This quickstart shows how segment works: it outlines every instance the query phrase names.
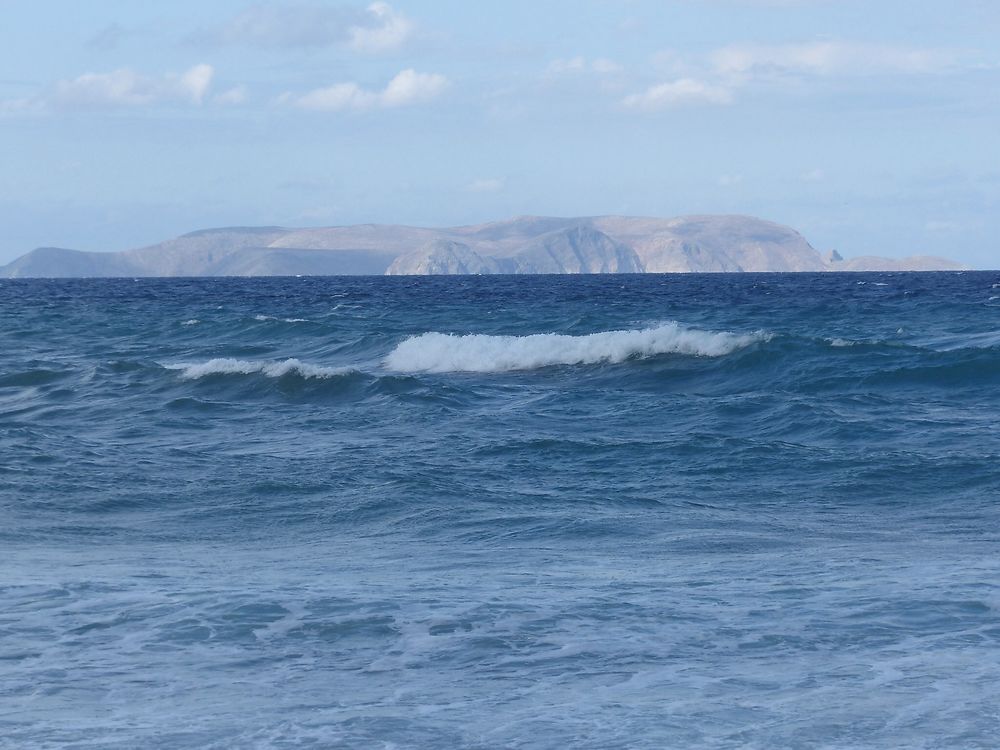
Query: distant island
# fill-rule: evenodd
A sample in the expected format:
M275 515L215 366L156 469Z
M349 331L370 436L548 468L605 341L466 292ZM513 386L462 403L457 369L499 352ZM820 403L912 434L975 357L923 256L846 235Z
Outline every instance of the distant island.
M752 217L732 215L701 215L665 219L613 216L575 218L523 217L471 226L432 228L374 224L320 228L239 227L201 230L148 247L105 253L47 247L34 250L0 268L0 277L186 277L209 276L387 275L658 273L742 272L907 271L960 270L964 266L942 258L921 256L899 259L864 257L845 259L834 251L822 255L792 228Z

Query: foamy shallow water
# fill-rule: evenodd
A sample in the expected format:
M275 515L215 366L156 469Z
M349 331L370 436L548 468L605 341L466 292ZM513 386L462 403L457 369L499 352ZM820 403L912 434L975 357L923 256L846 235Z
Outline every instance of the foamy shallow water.
M1000 727L994 688L1000 681L998 408L1000 312L987 302L996 274L798 276L7 282L0 297L0 420L4 577L0 593L0 747L151 747L592 747L992 747Z

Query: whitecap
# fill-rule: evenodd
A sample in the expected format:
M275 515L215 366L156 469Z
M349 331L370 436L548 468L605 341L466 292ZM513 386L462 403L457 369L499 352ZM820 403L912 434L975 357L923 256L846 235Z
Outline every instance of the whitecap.
M837 337L837 338L828 339L829 344L834 347L849 347L854 346L858 344L858 342L850 340Z
M385 360L386 367L392 370L406 372L500 372L531 369L554 365L619 363L632 358L666 354L677 354L710 357L720 357L756 342L768 340L770 336L761 332L741 334L693 329L671 322L652 328L637 330L619 330L577 336L548 333L522 336L458 335L430 332L408 338L397 345Z
M335 368L305 363L293 357L282 361L265 361L243 360L231 358L215 358L202 363L179 363L162 365L167 369L180 370L182 379L196 379L212 375L251 374L261 374L267 377L277 378L292 374L305 378L331 378L355 372L350 368Z
M299 318L281 318L273 316L259 314L254 316L254 320L259 322L270 321L277 321L289 323L309 322L307 319Z
M182 322L182 325L187 326L195 325L200 323L201 322L197 319L189 319Z

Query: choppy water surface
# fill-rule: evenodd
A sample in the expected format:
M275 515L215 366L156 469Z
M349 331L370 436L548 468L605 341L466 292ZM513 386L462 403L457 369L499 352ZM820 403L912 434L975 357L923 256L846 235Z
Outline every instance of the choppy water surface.
M209 280L3 281L0 288L0 747L717 748L996 747L1000 724L1000 274L966 273Z

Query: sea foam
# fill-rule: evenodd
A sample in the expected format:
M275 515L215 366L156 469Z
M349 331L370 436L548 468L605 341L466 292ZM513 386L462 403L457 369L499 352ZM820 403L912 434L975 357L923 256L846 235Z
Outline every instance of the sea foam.
M274 316L260 314L254 315L254 320L259 322L272 321L278 321L288 323L310 322L306 319L302 318L281 318Z
M261 374L268 377L277 378L292 374L305 378L328 378L340 376L354 372L351 368L333 368L305 363L295 358L278 361L255 361L230 358L217 358L201 363L181 363L164 365L167 369L180 370L184 379L196 379L212 375L241 374Z
M711 357L721 356L770 337L762 332L743 334L692 329L671 322L656 327L638 330L617 330L577 336L548 333L522 336L458 335L430 332L409 338L400 343L386 358L385 365L392 370L406 372L500 372L532 369L555 365L618 363L633 358L665 354L678 354Z

